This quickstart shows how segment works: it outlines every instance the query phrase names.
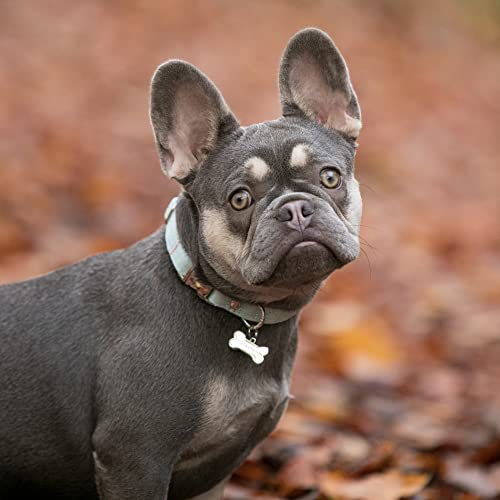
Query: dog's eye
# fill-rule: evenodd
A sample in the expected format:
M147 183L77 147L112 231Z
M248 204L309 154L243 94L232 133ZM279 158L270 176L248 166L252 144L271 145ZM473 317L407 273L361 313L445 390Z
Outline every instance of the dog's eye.
M340 172L334 168L328 167L321 170L320 175L321 182L326 188L331 189L335 189L339 187L342 183L342 178Z
M240 211L245 209L249 207L252 202L252 198L249 192L245 190L238 190L232 194L229 201L233 209Z

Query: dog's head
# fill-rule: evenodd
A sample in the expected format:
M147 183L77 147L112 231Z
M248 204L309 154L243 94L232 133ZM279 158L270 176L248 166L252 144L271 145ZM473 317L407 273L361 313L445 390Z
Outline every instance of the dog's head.
M196 68L182 61L169 61L159 67L152 80L151 117L162 167L166 174L180 182L195 203L199 222L199 251L218 274L235 286L290 289L321 281L332 272L355 259L359 250L358 233L361 214L361 200L358 183L354 176L355 141L361 128L360 110L344 59L329 37L318 29L305 29L290 40L282 59L278 78L283 116L277 120L242 128L213 83Z

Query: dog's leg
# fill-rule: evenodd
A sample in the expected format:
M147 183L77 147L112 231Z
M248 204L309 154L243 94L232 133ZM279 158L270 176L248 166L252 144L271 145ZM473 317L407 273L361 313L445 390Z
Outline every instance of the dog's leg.
M227 478L219 483L214 487L208 491L196 496L191 498L190 500L222 500L223 496L223 492L225 485L229 478Z
M107 455L105 462L100 458L98 452L94 452L95 480L100 500L135 500L139 499L158 500L167 500L172 467L147 457L136 449L131 449L130 453L124 454L122 447L118 455Z

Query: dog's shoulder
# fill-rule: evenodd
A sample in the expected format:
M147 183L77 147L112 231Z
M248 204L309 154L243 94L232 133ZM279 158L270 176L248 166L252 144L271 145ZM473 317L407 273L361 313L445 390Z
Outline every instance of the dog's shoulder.
M30 301L32 306L34 298L38 304L62 299L66 302L73 298L83 299L84 292L97 293L106 288L112 287L115 282L125 277L129 280L134 279L136 274L146 275L159 268L157 261L152 267L153 261L161 260L161 255L166 253L163 247L162 230L159 230L127 248L101 253L87 257L80 261L54 270L42 275L22 281L0 285L0 307L7 305L13 306L18 305L22 306L24 301Z
M164 245L162 230L158 230L144 239L125 249L94 255L74 264L63 267L41 276L28 280L0 286L1 333L5 335L14 330L19 333L32 331L37 332L48 330L53 332L59 328L70 330L74 327L87 329L100 328L107 322L112 322L114 314L121 310L130 311L143 309L145 304L150 302L147 297L153 289L159 293L173 283L174 277Z

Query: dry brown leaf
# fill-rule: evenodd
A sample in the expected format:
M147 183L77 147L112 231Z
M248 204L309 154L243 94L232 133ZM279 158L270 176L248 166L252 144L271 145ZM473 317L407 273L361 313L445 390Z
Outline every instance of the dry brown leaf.
M410 411L397 421L393 430L394 434L398 437L408 441L412 444L422 449L432 449L449 443L456 434L455 430L451 425L447 426L432 416Z
M321 364L326 368L335 368L348 377L360 381L371 381L390 382L397 376L402 368L403 354L387 324L378 317L364 319L348 328L332 332L327 339L326 348L317 354Z
M267 474L262 464L255 461L251 459L247 459L243 465L237 470L236 475L246 480L255 481L260 482L266 480Z
M342 469L345 471L367 460L371 451L371 447L368 441L362 437L351 434L344 433L342 434L335 435L331 441L330 447L332 451L335 467Z
M394 454L394 465L398 467L399 470L411 472L424 471L435 473L440 473L442 468L442 460L439 454L430 452L423 453L412 449L407 449L400 446L397 453Z
M474 451L471 455L470 458L471 461L478 464L489 464L500 461L500 438L491 440L483 446Z
M317 484L318 473L324 466L330 462L332 451L328 441L323 441L315 446L297 448L292 458L288 460L274 478L272 482L284 496L291 493L295 490L309 490L314 488Z
M322 492L336 499L355 500L397 500L403 497L414 495L425 487L429 481L431 476L428 474L404 474L395 469L391 469L385 472L369 475L361 479L351 479L340 473L336 472L325 473L322 477L320 483Z
M388 441L383 441L375 445L366 459L357 463L350 467L348 471L350 475L357 476L365 475L366 474L379 471L387 467L392 461L395 451L395 444Z
M280 472L276 479L281 491L286 494L297 488L307 488L314 487L317 483L317 465L307 456L299 456L289 461Z
M0 215L0 259L11 254L21 253L32 247L32 241L29 234L21 227L19 223L16 223L5 218Z
M418 493L414 500L458 500L458 499L452 487L448 485L439 485L425 488L424 490ZM467 500L478 500L473 498ZM460 500L466 500L465 498Z
M302 412L295 410L288 410L282 418L275 433L276 436L286 436L290 442L307 444L323 435L325 431L325 426L321 423Z
M446 467L444 477L446 481L463 489L471 493L484 497L490 498L500 494L500 483L498 473L494 470L490 472L487 468L468 464L462 457L450 457L445 463Z

